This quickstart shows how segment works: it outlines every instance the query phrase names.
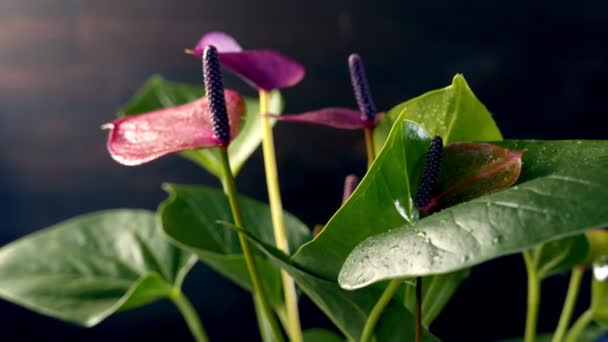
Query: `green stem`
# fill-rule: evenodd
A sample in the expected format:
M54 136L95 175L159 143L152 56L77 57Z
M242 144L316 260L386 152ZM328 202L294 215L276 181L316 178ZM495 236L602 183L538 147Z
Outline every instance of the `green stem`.
M416 342L422 342L422 278L417 276L416 281Z
M364 131L365 135L366 150L367 156L368 165L368 169L370 168L375 158L375 154L373 136L373 128L369 127L365 127Z
M524 342L534 342L536 337L536 327L537 323L540 299L540 279L538 275L531 251L524 251L523 255L526 267L528 278L528 288L527 311Z
M579 267L576 267L572 269L570 280L566 297L558 325L552 340L554 342L559 342L563 341L566 331L568 327L577 298L581 282L584 272L583 268Z
M280 328L267 300L265 295L252 252L248 241L244 234L238 233L239 239L246 264L252 283L254 291L254 295L259 302L261 309L264 313L272 331L276 341L283 341L283 337ZM235 182L234 177L231 171L227 148L223 147L220 150L222 165L224 173L224 181L225 188L229 201L235 225L239 228L244 229L246 228L243 221L239 207Z
M275 241L277 248L287 254L289 254L289 249L283 215L283 211L279 183L274 142L270 118L263 114L268 114L269 110L269 95L267 91L259 90L259 97L261 120L263 135L262 143L266 180ZM296 342L303 342L295 285L291 277L283 270L280 271L286 308L287 320L287 328L291 341Z
M574 324L568 333L565 340L567 342L575 342L579 341L579 336L585 329L592 320L593 316L592 311L589 309L584 312Z
M404 280L398 279L394 279L389 282L386 288L381 296L370 312L364 327L361 337L360 342L367 342L371 341L375 327L385 308L401 286Z
M190 302L187 298L179 288L174 288L169 297L179 310L183 317L190 331L197 342L205 342L209 341L209 339L198 315L196 311Z

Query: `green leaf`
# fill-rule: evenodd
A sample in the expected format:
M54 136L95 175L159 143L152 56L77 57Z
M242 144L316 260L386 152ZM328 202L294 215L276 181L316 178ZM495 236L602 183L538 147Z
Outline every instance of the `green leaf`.
M517 185L509 189L481 197L444 210L414 223L388 227L391 231L370 238L356 247L345 263L340 275L340 283L344 288L354 289L387 279L421 276L449 272L471 266L500 256L518 252L549 241L579 234L589 229L608 225L608 211L604 210L608 199L608 141L530 141L506 141L498 144L511 149L526 149L523 159L523 168ZM391 203L389 199L385 199L383 204Z
M125 210L104 211L76 217L17 240L0 249L0 297L40 313L86 326L94 326L115 312L141 306L159 299L169 297L174 290L180 287L185 276L197 258L169 244L161 235L155 224L155 215L147 210Z
M303 332L303 338L304 342L344 342L345 338L342 337L331 331L323 329L317 328L312 328L314 329L309 329Z
M260 240L247 232L242 232L278 266L286 270L302 290L350 340L359 340L369 313L380 297L381 291L371 287L354 291L346 291L340 288L336 282L320 278L300 268L289 260L289 257L274 247ZM414 317L394 298L385 309L375 329L376 341L411 341L415 340ZM437 341L438 339L424 329L423 334L423 341ZM231 229L239 229L231 225Z
M422 294L422 308L423 324L428 327L435 320L452 297L463 281L468 277L470 270L466 269L449 273L425 277L422 280L423 287ZM415 284L406 281L403 301L405 305L411 312L415 312L415 306L416 302L415 293Z
M592 289L592 299L591 310L595 321L604 327L608 327L608 256L604 256L595 261L593 266Z
M541 280L554 274L566 271L577 265L582 264L586 259L589 253L589 244L585 235L579 235L577 236L564 238L559 240L549 242L536 247L532 251L532 258L535 264L535 268Z
M159 215L163 230L168 237L179 246L194 253L206 264L246 289L252 291L252 286L236 232L223 226L221 222L233 222L232 215L226 195L222 192L214 189L203 187L166 184L164 188L169 194L169 198L160 204ZM241 195L239 199L245 226L253 235L270 244L274 244L274 236L269 206ZM259 252L255 257L260 274L272 305L279 309L283 304L279 271ZM302 244L310 239L310 230L291 214L285 213L285 221L290 249L294 250Z
M454 76L451 86L429 92L400 104L389 110L374 131L374 144L378 155L385 142L392 127L396 121L406 119L419 123L433 136L438 135L442 137L446 145L453 142L488 141L495 141L502 140L501 134L488 110L475 96L462 75L458 74Z
M204 92L202 85L194 85L167 81L157 74L148 79L144 85L136 93L130 101L119 110L119 115L134 115L158 109L177 105L192 101L202 96ZM239 134L228 147L231 166L234 174L238 173L246 161L259 145L262 139L261 124L261 118L259 114L259 104L257 99L245 97L246 109L246 116L243 120ZM221 180L222 174L221 161L219 153L216 149L187 150L179 154L193 161L206 169ZM280 114L283 108L283 101L279 91L271 91L269 98L269 104L270 112L274 114Z
M309 272L330 280L336 280L339 271L351 250L368 237L384 232L392 228L401 226L414 221L418 215L413 202L410 189L414 188L415 181L408 176L415 173L423 166L426 153L431 139L420 126L407 120L395 124L383 153L379 155L357 188L342 208L334 215L320 234L312 241L302 246L293 256L293 261Z

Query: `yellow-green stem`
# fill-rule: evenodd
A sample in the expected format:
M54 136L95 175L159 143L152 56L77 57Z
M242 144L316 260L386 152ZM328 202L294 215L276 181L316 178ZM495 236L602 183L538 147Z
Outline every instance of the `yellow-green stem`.
M244 234L238 233L240 244L248 271L251 279L254 291L254 295L260 305L260 309L263 311L276 341L283 341L283 335L265 295L260 277L259 276L253 255L248 241ZM220 150L222 165L224 173L224 185L230 205L235 225L239 228L246 229L240 212L235 182L230 166L227 149L222 147Z
M568 333L565 340L567 342L578 342L581 334L593 319L593 312L589 309L584 312L574 324Z
M365 127L364 131L365 135L365 139L366 149L367 155L368 169L370 168L375 158L375 154L373 136L373 128L371 127Z
M259 92L260 113L262 116L261 121L263 132L263 138L262 142L265 172L270 207L275 241L277 248L289 255L289 249L283 215L283 211L279 183L274 142L270 118L263 114L269 114L269 95L267 91L261 90ZM291 341L296 342L303 342L295 285L292 279L285 271L281 270L281 276L287 316L287 328Z
M558 325L552 340L554 342L562 342L568 327L576 302L582 278L584 273L584 269L580 267L576 267L572 269L568 290Z
M536 264L533 259L532 252L530 251L524 251L523 255L526 267L528 279L528 287L527 310L525 331L524 342L534 342L536 337L536 329L540 299L540 280L536 268Z
M188 327L196 342L205 342L210 341L208 337L200 319L194 307L183 293L179 288L174 288L171 293L169 297L179 310L183 317Z
M368 317L363 330L361 337L360 342L367 342L371 341L375 327L384 310L401 286L404 281L399 279L394 279L389 282L386 288L377 302L372 309Z

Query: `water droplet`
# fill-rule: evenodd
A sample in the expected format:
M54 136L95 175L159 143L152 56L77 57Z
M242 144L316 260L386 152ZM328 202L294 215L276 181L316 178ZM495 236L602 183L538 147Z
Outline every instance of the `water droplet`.
M602 281L602 282L608 279L608 255L600 258L596 261L594 262L593 267L593 272L594 276L598 281Z

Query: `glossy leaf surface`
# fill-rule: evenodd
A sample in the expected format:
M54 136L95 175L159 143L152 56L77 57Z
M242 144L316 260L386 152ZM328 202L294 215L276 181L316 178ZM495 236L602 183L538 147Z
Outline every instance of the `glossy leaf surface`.
M151 77L136 93L131 100L120 109L119 115L134 115L158 109L177 105L192 101L204 95L203 86L167 81L157 75ZM239 133L229 146L229 153L231 165L234 173L238 173L248 158L255 150L261 142L262 136L258 100L245 97L246 116L243 120ZM183 151L181 155L197 163L219 178L221 177L221 165L219 152L214 149ZM270 108L271 113L278 114L282 111L283 106L282 97L278 91L272 91L269 96Z
M484 105L479 101L469 87L463 76L458 74L454 77L450 86L429 92L400 104L391 109L380 122L374 131L374 144L378 154L384 144L391 128L398 118L411 120L423 126L431 136L440 135L446 145L455 142L468 142L475 141L480 142L501 140L502 136L491 115Z
M40 313L86 326L93 326L118 311L134 308L169 296L174 289L180 287L184 277L197 258L167 243L157 228L154 213L142 210L110 210L76 217L17 240L0 249L0 297Z
M423 165L430 138L420 126L406 120L395 125L385 147L385 152L378 156L372 166L348 200L327 224L323 230L314 240L300 248L293 256L293 261L310 272L327 279L335 280L350 251L366 238L406 224L415 220L417 216L411 193L417 181L408 176L416 173Z
M514 187L469 201L434 214L412 224L405 224L390 231L370 238L356 247L345 263L340 275L340 283L343 287L353 289L386 279L444 273L475 265L490 259L524 250L545 242L579 234L589 229L608 225L608 211L604 208L608 200L608 142L604 141L505 141L498 144L511 149L526 149L523 159L523 167L519 181Z
M251 291L252 287L236 232L223 226L220 222L232 222L232 214L227 198L222 191L204 187L173 185L167 184L164 188L169 194L169 198L162 203L159 209L159 215L163 230L170 239L180 246L194 253L206 264L244 288ZM274 244L274 238L269 206L242 196L239 198L245 226L253 235L270 244ZM262 254L258 253L256 257L260 275L269 295L269 299L275 307L279 307L282 302L282 298L279 273ZM295 249L310 239L310 230L295 217L286 212L285 220L290 248Z

